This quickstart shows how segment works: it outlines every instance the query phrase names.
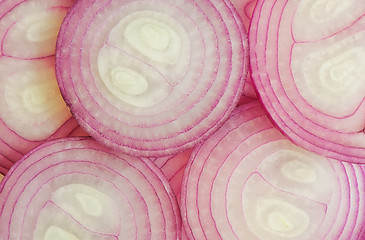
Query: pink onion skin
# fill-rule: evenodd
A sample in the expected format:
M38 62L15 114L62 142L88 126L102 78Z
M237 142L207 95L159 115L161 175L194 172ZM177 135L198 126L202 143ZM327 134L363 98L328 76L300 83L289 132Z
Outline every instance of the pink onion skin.
M56 71L61 93L82 127L93 137L107 146L141 157L159 157L176 154L192 147L206 138L221 126L238 103L247 70L247 44L242 22L232 15L236 12L221 1L204 1L194 2L187 0L184 2L171 2L157 1L152 4L146 1L142 1L135 6L136 2L120 2L110 3L106 1L102 2L78 1L70 11L61 28L57 44L56 61ZM190 61L185 67L187 71L180 75L174 73L174 78L178 76L182 78L165 80L173 83L170 93L165 98L150 107L135 107L117 99L106 90L103 81L107 81L99 76L100 70L92 67L88 70L88 65L96 66L99 49L115 47L111 29L119 23L121 16L133 16L127 9L135 8L139 11L146 9L157 12L177 21L180 26L175 27L177 32L181 26L187 34L189 41L182 41L182 44L191 44L191 54L189 58L194 59L194 64ZM152 66L158 70L162 67L149 59L144 59L139 52L137 57L140 66L145 66L146 69ZM176 90L182 86L188 85L184 77L197 86L188 86L187 89ZM166 69L161 69L162 76L169 75ZM96 33L94 29L105 29L104 31ZM122 15L118 15L118 10L127 12ZM200 74L205 82L200 85ZM116 50L115 54L122 58L121 53ZM79 12L86 12L80 19ZM201 58L207 55L212 55L216 57ZM112 16L102 20L101 16ZM129 49L121 49L129 54ZM209 79L216 79L211 82L205 81ZM199 111L200 107L209 108ZM202 54L195 54L202 51L207 51ZM219 47L212 47L218 42ZM169 24L174 20L163 22ZM190 15L190 11L196 12ZM231 61L236 63L231 65ZM143 135L147 132L148 136Z
M90 135L82 128L82 127L78 125L74 130L72 130L68 136L69 137L86 137Z
M57 90L56 79L43 77L44 74L51 75L54 70L54 51L57 32L53 28L47 29L47 25L39 18L43 18L49 21L55 21L54 26L61 25L62 16L73 3L73 0L5 0L0 2L0 32L1 46L0 51L1 55L0 80L1 85L0 92L1 99L0 120L0 157L9 163L0 165L5 168L1 171L5 173L11 166L10 162L14 163L30 150L46 141L67 136L79 124L72 117ZM37 23L40 31L51 31L44 34L54 34L53 49L51 40L42 40L43 34L36 35ZM45 102L57 101L56 106L48 107L42 107L42 93L47 100ZM56 91L47 96L48 87L42 92L43 86L52 83L56 84L50 91ZM64 105L62 110L54 110L60 105ZM23 96L24 106L20 101ZM41 82L36 78L43 78ZM35 132L30 135L31 129ZM23 25L30 27L24 29ZM41 102L38 106L37 100Z
M361 40L358 44L356 39L363 39L362 33L365 25L363 16L365 12L363 5L356 2L339 5L337 11L328 11L325 15L323 6L318 3L313 2L307 5L311 12L304 7L304 2L298 7L299 2L291 3L279 1L258 1L252 20L249 34L252 76L264 106L277 126L294 142L298 145L309 150L334 159L356 163L365 163L365 139L363 117L365 110L365 105L361 93L356 92L363 88L364 84L354 79L362 79L361 68L362 60L356 56L357 48L362 49ZM340 70L344 75L336 75L343 64L349 64L347 69L355 68L353 71ZM303 27L305 25L313 28Z
M181 239L181 220L176 198L167 180L157 166L151 162L128 156L105 147L89 137L80 137L78 138L68 138L50 141L36 148L29 153L12 168L1 183L0 188L0 227L3 237L10 240L20 235L27 236L33 236L34 231L39 235L40 230L55 233L58 228L80 237L83 233L87 237L95 236L99 239ZM50 215L56 218L54 214L64 215L64 211L78 221L71 221L74 228L70 229L71 225L62 224L62 222L70 222L67 217L61 222L41 220L46 215ZM82 193L83 202L70 195L63 200L59 197L71 190L75 194ZM98 201L109 215L103 217L104 211L100 212ZM88 208L83 201L89 201L94 208ZM89 211L92 216L88 218L82 211ZM47 229L37 226L37 222L43 223ZM73 205L80 207L74 209L69 207ZM38 213L28 214L30 210ZM118 228L117 218L121 222ZM45 212L53 208L53 212ZM104 205L108 200L110 205ZM79 214L84 214L82 220ZM85 234L85 227L89 228ZM57 205L58 210L53 207ZM72 203L69 199L74 199ZM25 204L25 208L20 205ZM97 225L105 226L101 228ZM111 209L114 205L115 209Z
M324 239L328 240L339 239L361 239L361 234L364 230L365 202L364 182L365 178L362 165L331 160L299 148L290 142L275 128L258 102L253 102L238 107L231 117L219 130L206 141L194 149L185 171L182 186L181 211L185 230L189 239L282 239L279 234L286 239ZM294 219L302 219L303 223L310 219L309 224L305 229L300 229L301 224L297 225L298 232L293 231L291 237L283 235L288 231L284 226L296 226L295 221L281 226L277 221L271 220L279 216L284 221L288 221L289 215L285 215L292 208L296 209L299 204L301 210L295 210ZM270 217L268 221L275 221L270 223L255 224L255 213L257 220L264 216L265 210ZM278 164L282 159L286 159L286 149L295 149L294 153L300 155L293 155L287 159L288 164ZM284 207L284 212L270 212L270 204ZM292 178L284 177L282 171L286 172ZM310 162L314 164L311 168L306 168ZM279 154L285 153L282 157L274 158ZM263 205L252 206L248 203ZM296 171L293 166L300 166ZM290 166L291 172L285 169ZM274 236L268 232L275 232ZM298 173L302 171L303 175Z
M170 185L177 199L178 205L180 202L181 188L181 184L185 168L190 156L193 149L189 149L185 151L176 155L157 158L149 158L149 160L154 162L161 170L164 174ZM182 240L186 240L188 239L185 232L184 228L182 226Z
M178 203L180 202L181 186L182 179L185 168L190 156L193 149L189 149L185 151L176 155L158 158L154 159L149 159L152 161L160 168L169 182L174 192L177 199Z
M231 0L232 3L241 18L245 28L246 32L248 32L252 16L253 11L255 7L257 0ZM245 83L243 90L243 95L247 97L254 98L256 99L257 97L256 89L253 80L252 81L250 66L249 69L246 82Z
M12 167L14 163L12 162L2 155L0 155L0 173L4 175L8 172L8 170Z

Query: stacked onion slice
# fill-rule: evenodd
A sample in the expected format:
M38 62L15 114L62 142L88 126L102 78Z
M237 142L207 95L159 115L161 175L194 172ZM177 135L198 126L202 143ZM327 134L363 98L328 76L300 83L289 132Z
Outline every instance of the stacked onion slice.
M358 1L314 1L310 0L296 1L275 0L271 1L259 0L256 6L250 28L250 45L251 63L254 80L261 99L269 113L278 126L297 144L307 149L339 160L365 164L365 100L365 3Z
M257 101L240 106L219 130L193 152L187 166L182 184L181 213L183 217L183 223L188 239L243 239L258 240L323 239L329 240L338 239L359 239L365 225L365 176L362 166L328 159L298 147L293 144L274 127Z
M133 155L148 157L157 157L179 152L193 146L216 130L234 108L239 98L247 69L247 47L246 34L242 23L232 6L218 0L210 1L206 0L200 1L185 0L179 1L156 0L152 1L105 1L80 0L71 9L61 27L57 44L56 61L56 72L60 88L66 102L79 122L91 136L106 145Z
M13 164L31 149L49 139L67 136L77 125L63 100L58 87L55 74L55 50L56 40L59 28L69 8L73 4L74 0L2 0L0 5L0 104L0 173L5 174Z
M181 221L176 199L168 182L161 171L152 162L122 154L104 147L94 140L80 137L51 141L40 146L20 160L4 179L0 188L0 230L2 239L40 239L44 240L65 239L75 240L88 239L92 240L139 239L179 239L181 234Z

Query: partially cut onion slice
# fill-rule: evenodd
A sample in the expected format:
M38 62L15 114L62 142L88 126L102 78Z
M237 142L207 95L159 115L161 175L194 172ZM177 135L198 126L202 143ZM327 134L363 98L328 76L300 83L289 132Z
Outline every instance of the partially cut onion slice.
M49 139L67 136L78 124L71 114L63 100L58 87L55 74L55 52L56 40L59 28L69 8L73 4L74 0L2 0L0 4L0 104L0 157L14 163L31 149Z
M23 239L38 239L47 240L64 239L75 240L88 239L92 240L133 239L152 239L161 240L180 239L181 231L181 220L176 199L168 182L158 167L151 162L132 157L109 149L89 137L62 139L48 142L38 147L19 161L4 179L0 187L0 227L1 237L8 240Z
M274 121L290 139L302 147L335 159L358 163L365 163L365 135L364 131L365 121L365 30L365 3L357 1L314 1L310 0L296 1L275 0L271 1L259 0L255 9L250 28L250 48L252 75L262 101Z
M146 157L156 157L170 155L190 148L212 133L220 126L237 104L241 92L247 69L247 46L246 35L241 21L232 6L220 1L194 1L190 0L176 1L157 0L151 1L98 1L80 0L72 8L62 24L58 39L56 57L56 72L60 88L65 100L81 125L89 134L102 143L130 154Z
M323 239L329 240L338 239L359 239L361 233L365 228L365 197L364 186L365 176L361 165L352 164L328 159L298 147L292 143L275 128L266 115L259 103L253 102L239 107L222 127L206 141L194 150L187 165L182 184L181 213L183 217L183 223L188 239L234 239L251 240L314 239L318 240Z

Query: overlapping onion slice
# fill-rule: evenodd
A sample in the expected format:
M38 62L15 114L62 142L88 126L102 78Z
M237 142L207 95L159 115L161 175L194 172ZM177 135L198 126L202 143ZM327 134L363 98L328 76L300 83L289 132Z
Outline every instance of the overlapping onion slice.
M307 149L339 160L365 164L365 135L364 130L365 122L365 29L365 5L359 1L340 1L336 0L320 1L305 0L301 1L287 1L283 0L267 1L259 0L255 9L250 29L250 47L252 75L261 98L266 108L277 125L297 144Z
M0 4L0 119L0 167L5 167L3 173L9 169L10 164L15 162L31 149L48 139L67 136L69 132L77 126L76 120L72 118L70 113L60 94L55 75L55 61L54 57L57 34L63 19L69 8L73 4L74 0L2 0ZM6 159L9 163L4 164L2 159Z
M79 0L66 17L59 34L56 56L56 72L61 91L67 103L78 120L88 133L104 144L131 154L146 157L157 157L172 154L190 148L216 130L234 108L239 98L247 69L246 53L247 43L243 26L232 6L220 1L194 1L190 0L174 1L159 0L149 1L99 1Z
M339 161L331 160L298 147L292 143L274 127L259 104L255 102L240 106L219 130L193 152L185 170L182 186L181 211L183 218L183 224L189 239L234 239L287 240L294 239L359 240L362 232L365 228L365 178L363 166Z
M179 239L181 232L181 220L176 199L168 182L158 167L151 162L119 153L103 146L89 137L79 138L69 138L48 142L40 146L20 160L4 179L0 188L0 232L3 239L40 239L44 240L67 239L71 240L84 239L96 240L127 239Z

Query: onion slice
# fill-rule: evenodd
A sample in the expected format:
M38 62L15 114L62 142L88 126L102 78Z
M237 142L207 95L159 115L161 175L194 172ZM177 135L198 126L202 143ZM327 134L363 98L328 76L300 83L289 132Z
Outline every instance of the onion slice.
M250 28L250 47L252 76L262 101L273 120L292 141L304 148L335 159L357 163L365 163L365 135L364 131L365 121L365 43L365 5L357 1L314 1L310 0L296 1L275 0L271 1L259 0L254 12Z
M189 239L248 239L252 240L313 239L319 240L324 239L359 239L361 233L365 227L365 203L364 184L365 176L361 165L359 165L332 160L305 150L293 144L274 127L258 102L252 102L239 107L222 127L206 141L194 150L187 165L182 184L181 210L184 228Z
M69 8L73 4L74 0L2 0L0 4L0 100L0 157L14 163L30 150L47 140L67 136L78 124L71 114L61 96L57 83L55 73L55 48L58 31L63 19ZM6 165L8 171L10 165Z
M2 238L10 240L17 239L73 239L107 240L118 239L180 239L181 231L181 220L176 199L167 180L157 166L150 162L116 152L105 147L89 137L59 139L48 142L36 148L19 161L4 179L0 187L0 230Z
M233 110L239 99L247 70L247 41L242 22L232 6L221 1L194 1L190 0L176 1L157 0L151 1L99 1L79 0L72 8L62 24L58 39L56 54L56 70L58 82L63 96L82 127L92 136L103 144L130 154L145 157L160 157L174 154L190 148L215 131L224 121Z

